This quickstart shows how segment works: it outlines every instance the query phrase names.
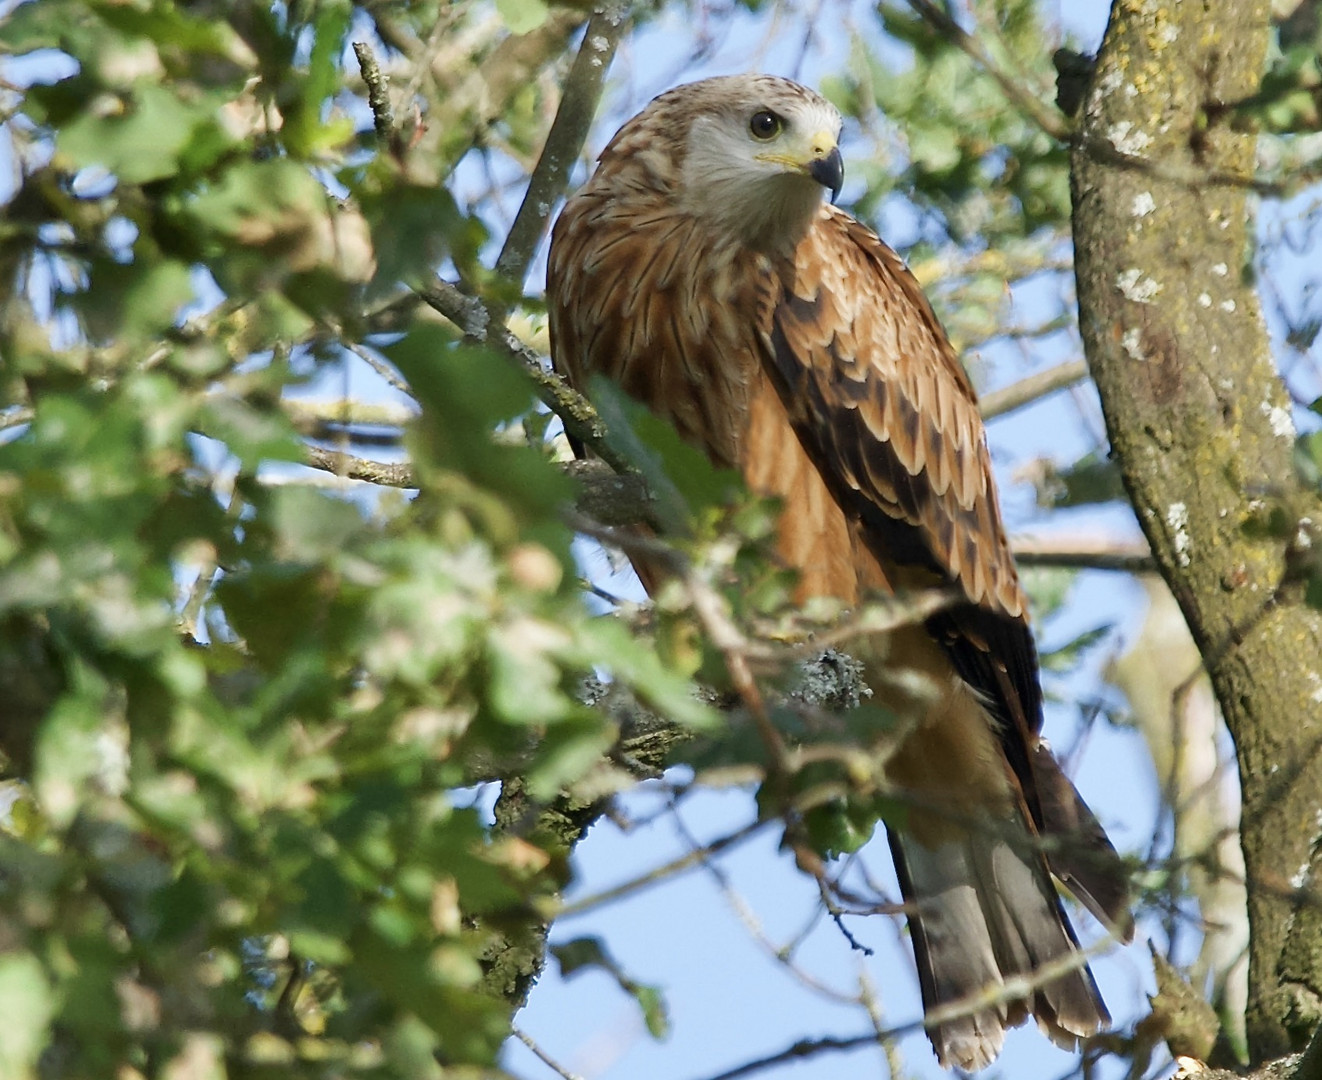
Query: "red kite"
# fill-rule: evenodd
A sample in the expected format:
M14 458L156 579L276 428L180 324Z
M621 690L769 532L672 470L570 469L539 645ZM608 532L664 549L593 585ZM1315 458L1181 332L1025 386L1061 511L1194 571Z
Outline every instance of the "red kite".
M1006 1029L1032 1016L1055 1044L1070 1049L1111 1022L1050 879L1052 871L1095 913L1123 935L1131 932L1122 868L1104 833L1040 740L1042 694L1026 603L1003 526L975 392L918 284L897 255L869 229L822 199L843 183L839 112L814 91L779 77L737 76L700 81L662 94L615 134L588 183L569 200L554 229L548 276L552 355L559 370L581 390L591 374L602 373L671 422L718 465L740 469L751 489L783 499L778 552L799 574L799 597L830 596L854 605L870 593L946 585L962 600L921 624L890 634L866 656L874 665L919 670L938 688L935 697L895 694L885 704L912 721L912 731L887 766L886 780L912 797L906 828L889 834L901 887L916 912L909 918L925 1009L986 994L961 1017L928 1024L941 1064L981 1069L999 1054ZM997 993L1006 980L1023 975L1033 984L1026 994Z

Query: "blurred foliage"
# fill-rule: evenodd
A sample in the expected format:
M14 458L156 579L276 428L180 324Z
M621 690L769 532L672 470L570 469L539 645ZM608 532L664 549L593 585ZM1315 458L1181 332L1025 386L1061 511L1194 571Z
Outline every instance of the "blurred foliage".
M1239 104L1238 111L1244 117L1258 124L1262 130L1279 135L1298 135L1318 131L1322 122L1322 21L1313 13L1310 20L1309 5L1301 4L1292 19L1276 27L1269 69L1264 75L1260 91L1247 101Z
M490 1066L509 1031L510 1002L483 988L484 966L509 922L541 918L568 879L567 851L553 836L500 834L458 789L517 768L527 791L543 804L587 777L616 738L614 721L577 700L582 676L603 670L671 723L706 726L708 711L645 641L590 616L581 601L560 509L569 485L542 450L492 440L492 433L531 409L531 384L506 361L425 320L375 338L367 319L372 303L445 263L471 271L487 230L450 192L454 166L487 130L482 115L455 102L479 65L513 39L477 5L451 5L444 16L473 52L442 93L423 53L438 13L385 4L375 14L350 3L223 6L45 0L16 7L0 26L0 49L33 65L7 129L22 173L0 229L4 434L0 447L0 695L7 771L0 898L0 1075L57 1077L253 1075L429 1076L446 1066ZM405 377L422 412L407 445L424 493L415 499L303 483L304 445L279 403L360 343L379 350ZM404 157L376 152L347 50L350 39L393 42L396 63L414 48L434 108ZM537 143L542 114L500 103L509 137ZM506 18L530 30L535 8L511 3ZM544 93L519 77L520 101ZM544 62L564 51L572 20Z
M490 238L485 220L459 196L465 162L541 144L559 65L582 14L530 3L407 8L339 3L178 7L163 1L44 0L15 7L0 24L0 50L31 65L6 130L21 170L0 229L0 409L0 745L6 774L0 833L0 996L6 1007L0 1074L17 1078L162 1075L417 1076L494 1064L521 996L503 954L533 942L517 983L541 964L536 929L552 917L576 834L543 826L496 829L466 789L514 776L526 817L553 803L588 809L631 778L603 763L619 734L615 717L580 700L582 679L595 671L673 728L712 732L714 711L693 693L691 676L724 686L723 658L698 629L682 589L663 595L650 636L585 608L560 510L573 493L543 441L507 437L542 430L528 379L504 358L425 317L376 327L373 311L444 266L505 296L477 260ZM764 559L777 507L751 498L633 404L613 399L614 438L651 480L687 558L736 619L772 618L784 608L792 582ZM345 366L348 347L378 356L401 375L420 414L405 437L418 495L310 482L305 441L282 400ZM418 106L390 145L378 145L348 46L364 39L414 85ZM631 980L594 938L559 947L561 966L607 969L660 1038L669 1023L658 989ZM766 751L742 729L725 753L732 762L760 761Z

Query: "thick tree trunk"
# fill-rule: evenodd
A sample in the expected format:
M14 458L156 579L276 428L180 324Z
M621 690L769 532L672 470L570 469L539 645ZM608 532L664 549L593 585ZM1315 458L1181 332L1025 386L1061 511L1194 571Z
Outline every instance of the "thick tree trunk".
M1276 510L1295 523L1307 514L1319 522L1317 502L1295 482L1290 402L1273 364L1259 304L1252 287L1252 223L1243 179L1254 170L1255 139L1240 129L1231 105L1257 90L1268 32L1267 0L1188 0L1172 4L1117 0L1084 104L1072 160L1076 262L1082 335L1105 413L1110 440L1143 529L1197 642L1236 745L1243 797L1242 832L1252 939L1247 1030L1252 1055L1258 1061L1303 1045L1322 1013L1322 929L1317 910L1294 903L1291 891L1309 879L1322 808L1322 612L1304 606L1294 587L1282 587L1288 538L1245 527Z

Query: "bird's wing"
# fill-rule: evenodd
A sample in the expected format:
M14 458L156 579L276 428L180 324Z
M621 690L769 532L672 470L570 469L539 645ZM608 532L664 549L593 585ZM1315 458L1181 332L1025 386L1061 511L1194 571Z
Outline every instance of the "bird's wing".
M948 583L962 592L963 601L929 621L928 628L946 649L958 674L986 700L999 721L1000 738L1036 825L1041 824L1030 755L1041 722L1036 653L1026 614L1026 603L1000 517L990 460L973 389L920 287L897 255L872 232L834 207L827 207L797 249L793 268L779 274L766 293L759 315L766 363L778 384L796 432L847 513L862 521L864 539L895 587Z
M925 1007L930 1010L965 1000L1012 977L1030 977L1032 993L931 1025L929 1035L942 1063L981 1069L999 1053L1004 1031L1032 1013L1047 1036L1065 1048L1110 1023L1087 965L1046 981L1038 973L1065 962L1079 947L1031 834L1052 833L1082 821L1096 828L1063 840L1067 851L1081 839L1099 852L1096 865L1082 855L1065 857L1059 867L1099 914L1122 927L1125 890L1111 887L1116 855L1078 797L1039 741L1041 694L1025 599L1001 521L984 431L971 385L920 288L898 257L874 233L828 206L796 250L794 260L769 279L758 313L764 356L796 434L892 588L945 583L963 598L926 623L928 650L947 657L945 688L889 764L887 773L928 801L984 821L986 829L960 828L914 812L906 829L890 835L903 895L917 908L909 920ZM974 693L951 687L955 673ZM1044 796L1038 787L1044 776L1053 782ZM923 670L941 670L928 657Z

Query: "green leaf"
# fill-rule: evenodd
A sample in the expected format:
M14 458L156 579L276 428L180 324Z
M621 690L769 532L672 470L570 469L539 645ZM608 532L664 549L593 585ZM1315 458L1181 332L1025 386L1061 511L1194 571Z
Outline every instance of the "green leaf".
M559 508L572 498L573 484L542 453L527 446L492 445L496 426L519 417L531 408L533 396L529 378L508 359L482 346L456 345L450 335L434 325L419 325L399 342L382 350L407 379L424 411L415 431L415 459L419 465L467 475L489 493L506 497L498 507L489 500L477 505L498 542L514 538L502 535L501 518L510 526L509 515L557 519Z
M409 184L395 170L374 166L365 183L359 185L356 200L370 228L377 265L374 286L383 294L401 282L421 285L435 272L434 267L465 237L471 221L461 214L450 192L443 186Z
M328 601L327 586L318 567L289 563L263 563L249 570L226 575L216 587L216 594L233 629L244 638L255 660L269 671L286 668L298 650L312 648L311 631L324 623Z
M68 939L68 947L73 977L61 982L62 999L59 1023L77 1033L77 1038L86 1045L89 1058L106 1072L113 1074L114 1060L125 1050L126 1034L119 1010L107 1008L107 1002L115 1001L115 982L120 973L122 958L112 944L102 936L80 935Z
M39 731L33 785L40 804L54 827L62 829L70 823L93 788L93 783L113 763L108 759L109 749L102 737L106 729L107 685L87 667L81 667L75 688L57 700Z
M528 33L540 27L549 16L549 10L544 0L496 0L496 7L499 14L513 34L520 35Z
M1308 605L1315 608L1322 609L1322 574L1314 574L1308 578L1305 590L1305 600Z
M304 459L303 445L288 418L274 408L259 409L245 401L222 395L207 396L199 412L199 425L204 434L220 440L241 462L245 471L252 473L260 466L273 461L298 462Z
M190 54L207 60L232 59L243 50L243 45L233 27L227 22L191 14L172 4L162 3L135 5L110 2L94 4L98 16L107 25L117 29L127 36L143 38L174 51L186 50ZM212 78L216 77L215 65L209 64L207 69Z
M0 1025L0 1075L16 1078L35 1076L38 1060L49 1043L49 1025L55 1013L54 995L41 964L34 956L25 952L0 953L0 1016L4 1016L4 1023Z
M489 431L497 424L514 419L531 407L532 395L529 380L505 358L482 346L457 345L450 334L438 326L425 324L415 327L400 341L383 349L388 358L405 374L425 408L430 408L438 420L457 425L462 436Z
M277 271L304 271L331 264L336 252L329 216L332 212L325 189L305 165L287 157L240 161L225 169L219 181L190 198L185 205L187 227L202 236L222 241L225 247L209 263L219 275L239 279L252 291L259 293Z
M1048 466L1040 478L1035 481L1039 505L1051 507L1076 506L1121 501L1126 498L1119 468L1113 459L1090 452L1063 470Z
M289 485L266 490L261 515L272 531L275 542L273 551L277 558L307 562L331 556L345 549L353 538L363 533L365 524L362 512L358 505L343 498L308 487Z
M351 953L342 936L336 933L326 933L305 929L293 929L288 933L291 950L301 958L322 965L341 966L351 961Z
M875 828L875 819L861 827L844 801L840 800L810 808L803 816L803 823L809 840L815 851L828 858L835 858L855 852L870 840Z
M908 132L909 151L914 163L930 173L942 174L949 173L962 160L958 134L945 124L935 121L930 124L915 127Z
M1087 650L1110 634L1113 628L1112 624L1107 623L1083 632L1064 644L1040 655L1040 663L1043 670L1058 673L1069 672L1078 666Z
M75 304L86 320L88 333L95 339L130 343L157 338L174 325L182 307L194 299L190 269L182 263L172 260L153 262L139 260L127 265L111 259L96 259L91 266L89 287L75 297Z
M682 439L673 427L627 395L614 382L598 376L591 381L591 396L608 428L608 442L639 469L655 499L656 510L666 530L680 536L689 533L694 515L701 510L728 504L742 488L742 481L736 472L715 467L705 454Z
M352 948L358 965L384 998L413 1014L438 1036L440 1053L447 1064L493 1065L500 1047L508 1035L509 1009L503 1002L474 990L443 984L430 964L425 950L397 944L388 938L369 933L356 935Z
M58 132L56 139L57 152L67 158L75 169L101 165L127 184L141 184L170 177L179 172L181 155L200 125L215 126L214 111L221 102L208 99L186 104L171 90L165 87L145 82L136 85L130 98L108 101L97 111L89 109Z
M544 621L529 619L520 619L493 627L488 636L487 654L489 675L487 691L493 711L504 721L520 724L542 724L557 721L573 709L573 701L560 689L561 671L553 656L571 642L562 629Z
M347 938L360 917L362 903L333 859L317 857L313 859L298 877L296 883L302 892L302 901L295 909L295 929L342 941Z
M550 951L556 958L560 966L562 977L568 978L585 969L600 969L613 978L624 992L634 998L641 1010L649 1032L656 1039L664 1038L669 1032L668 1006L659 987L640 983L628 976L607 950L603 940L596 936L577 938L562 944L550 946Z
M192 867L184 869L179 877L155 892L150 898L149 910L155 921L154 941L163 945L180 944L197 932L198 926L210 920L219 898L206 881Z
M656 653L647 643L632 636L626 627L612 617L603 617L587 621L579 631L581 659L584 666L597 665L607 670L618 680L631 688L640 699L665 716L696 731L711 732L724 730L725 723L720 714L697 698L692 684L665 667Z
M328 125L323 120L326 102L340 87L343 81L338 63L344 47L344 40L353 12L352 5L341 0L323 0L316 5L311 48L306 75L298 82L296 98L288 105L283 133L286 146L295 157L305 158L328 145L340 141L344 134L341 125Z

